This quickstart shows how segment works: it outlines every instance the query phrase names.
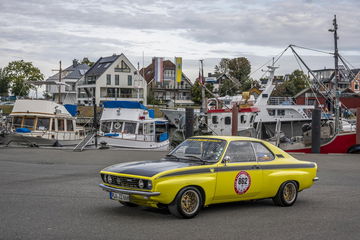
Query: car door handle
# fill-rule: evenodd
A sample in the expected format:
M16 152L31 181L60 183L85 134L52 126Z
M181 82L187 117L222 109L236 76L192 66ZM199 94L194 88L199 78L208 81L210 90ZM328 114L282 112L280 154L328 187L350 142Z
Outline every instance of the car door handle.
M260 167L256 165L254 165L250 168L253 169L260 169Z

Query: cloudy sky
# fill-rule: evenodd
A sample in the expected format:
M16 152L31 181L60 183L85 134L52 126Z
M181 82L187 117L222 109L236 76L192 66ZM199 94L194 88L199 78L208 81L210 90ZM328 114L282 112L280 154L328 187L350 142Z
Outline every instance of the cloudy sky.
M57 68L59 59L66 66L70 65L73 58L81 59L85 56L94 61L102 56L123 53L136 65L139 60L141 67L143 52L145 57L145 65L149 64L152 56L160 56L171 59L175 56L183 57L184 64L183 71L193 80L198 73L198 59L204 59L205 72L211 72L220 59L224 57L230 58L244 56L250 60L254 71L291 44L333 52L333 37L327 30L332 27L333 14L337 15L339 27L339 47L342 55L355 67L360 67L360 32L358 27L360 20L360 0L180 0L64 0L60 1L38 0L0 0L0 67L6 66L8 62L22 59L33 62L47 77L52 74L51 69ZM329 55L300 50L299 52L313 69L333 66L333 60ZM280 68L278 73L287 73L299 67L289 50L278 64ZM258 70L252 77L259 78L262 73Z

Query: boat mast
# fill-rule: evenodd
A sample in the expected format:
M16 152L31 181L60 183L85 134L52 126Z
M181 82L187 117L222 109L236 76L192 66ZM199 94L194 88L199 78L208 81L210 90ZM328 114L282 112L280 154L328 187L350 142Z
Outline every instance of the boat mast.
M338 84L340 80L339 70L338 61L339 57L337 41L339 38L337 34L337 31L338 27L336 19L336 15L334 15L333 24L334 28L333 29L329 29L329 31L334 33L334 50L335 70L335 104L334 102L335 108L335 132L338 133L339 129L339 94L340 96Z
M201 112L204 113L206 112L206 107L205 90L205 83L203 67L203 61L201 58L200 62L201 72L201 79L199 79L199 80L201 84L202 103Z
M59 93L58 99L58 103L61 104L61 78L62 72L61 61L59 61L59 84L60 82L58 89L58 95Z

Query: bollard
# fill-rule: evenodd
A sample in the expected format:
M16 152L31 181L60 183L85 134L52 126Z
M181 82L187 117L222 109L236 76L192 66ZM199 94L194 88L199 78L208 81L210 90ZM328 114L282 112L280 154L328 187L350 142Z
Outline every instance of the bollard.
M312 153L320 153L320 145L321 127L321 110L320 108L316 108L313 110L312 117Z
M194 109L192 108L186 108L185 115L185 137L186 139L194 135L194 127L193 129L194 123Z
M357 112L356 116L357 115L356 130L356 144L360 144L360 106L358 109L357 107Z
M98 127L97 122L97 109L96 100L94 96L93 99L93 115L94 113L93 118L93 130L95 134L96 132L95 137L95 147L96 149L98 145L97 136Z
M234 103L232 110L232 136L237 136L238 134L238 116L239 110L237 105L235 104Z

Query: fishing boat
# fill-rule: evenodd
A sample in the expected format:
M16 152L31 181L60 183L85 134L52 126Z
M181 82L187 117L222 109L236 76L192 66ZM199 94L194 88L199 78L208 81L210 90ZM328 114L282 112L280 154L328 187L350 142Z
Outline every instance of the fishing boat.
M72 146L78 144L85 136L85 129L76 125L76 106L72 105L62 105L52 101L42 100L34 100L16 100L12 111L10 115L12 121L11 126L11 132L2 143L8 145L12 143L39 146Z
M164 119L154 118L154 112L148 109L143 105L141 103L128 101L107 101L103 103L104 107L100 121L99 141L113 147L138 149L161 150L168 150L169 146L168 121Z

